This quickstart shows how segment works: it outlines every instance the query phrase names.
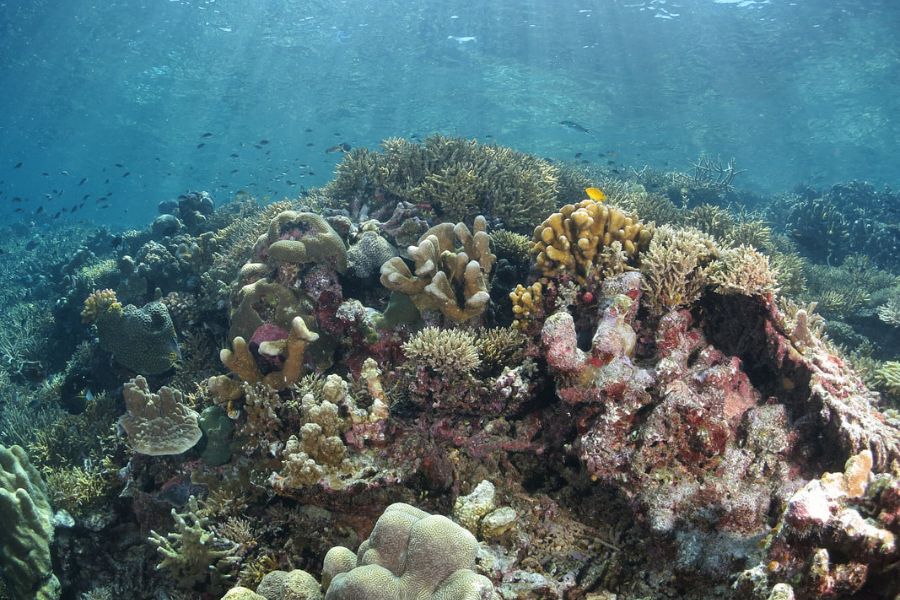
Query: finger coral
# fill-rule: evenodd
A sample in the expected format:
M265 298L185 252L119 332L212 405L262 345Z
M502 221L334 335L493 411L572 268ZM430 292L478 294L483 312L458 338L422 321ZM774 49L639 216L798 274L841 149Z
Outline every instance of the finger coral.
M381 284L388 289L406 294L420 310L436 310L455 322L464 322L479 316L484 312L490 300L489 289L489 278L495 259L490 249L490 238L486 231L486 220L480 215L474 222L474 233L463 223L456 224L444 223L431 228L420 239L417 246L410 246L408 251L415 264L414 271L410 271L405 261L398 257L392 258L381 266Z
M594 268L596 256L605 248L619 241L628 259L634 263L639 252L647 248L653 233L641 223L619 210L592 199L586 199L574 205L569 204L554 213L535 229L533 235L533 251L536 256L536 263L545 278L553 278L564 272L572 275L582 284Z
M184 404L181 392L166 386L159 389L158 393L150 392L146 379L141 375L124 384L123 389L127 412L120 418L119 422L127 433L130 446L138 453L154 456L181 454L194 446L201 438L202 432L198 424L198 414Z

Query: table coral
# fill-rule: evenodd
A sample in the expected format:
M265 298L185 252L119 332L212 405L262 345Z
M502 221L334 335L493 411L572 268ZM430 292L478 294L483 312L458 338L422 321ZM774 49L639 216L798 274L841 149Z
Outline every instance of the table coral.
M147 381L142 375L124 384L123 389L127 412L120 418L119 422L128 435L129 445L137 452L151 456L174 455L183 453L193 447L201 438L202 432L198 424L198 414L184 404L181 392L166 386L161 387L157 393L150 392Z
M487 224L484 216L477 216L474 223L473 232L463 223L456 224L444 223L431 228L419 240L417 246L410 246L408 251L415 264L414 272L410 270L405 261L398 257L392 258L381 266L381 284L392 291L401 292L409 296L420 310L437 310L454 322L464 322L479 316L485 311L490 300L489 291L489 278L495 259L490 250L490 237L487 233Z

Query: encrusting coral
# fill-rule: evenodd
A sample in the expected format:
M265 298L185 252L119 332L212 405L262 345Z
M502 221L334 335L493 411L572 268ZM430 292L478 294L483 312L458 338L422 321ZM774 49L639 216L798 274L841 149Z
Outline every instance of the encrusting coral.
M474 233L463 223L456 224L444 223L431 228L421 237L417 245L409 247L408 251L415 265L411 272L405 261L398 257L392 258L381 267L381 283L385 288L408 295L420 311L436 310L455 322L464 322L479 316L484 312L490 300L489 289L489 277L496 257L491 252L486 220L481 215L474 220Z
M194 446L201 438L202 432L198 424L199 414L185 405L180 391L164 386L156 394L150 391L146 379L141 375L124 384L123 390L126 406L126 412L119 421L128 436L129 445L138 453L154 456L181 454Z
M21 447L15 445L9 448L0 444L0 558L2 562L2 580L15 598L42 600L56 600L61 594L60 584L53 571L50 547L53 536L53 512L50 506L45 484Z

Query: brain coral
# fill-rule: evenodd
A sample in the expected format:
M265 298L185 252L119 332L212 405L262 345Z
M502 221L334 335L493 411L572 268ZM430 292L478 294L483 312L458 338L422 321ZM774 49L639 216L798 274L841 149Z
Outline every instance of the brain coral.
M443 516L430 514L406 504L398 503L389 506L378 520L369 538L361 544L355 556L349 549L341 547L332 548L326 555L323 568L323 585L327 587L326 600L451 600L468 600L489 599L495 597L491 581L473 571L477 542L471 533Z
M140 309L133 305L127 305L122 310L117 302L110 305L110 309L97 313L95 322L99 336L100 346L106 351L111 352L118 363L134 372L146 375L154 375L164 373L173 367L179 356L175 329L165 305L160 302L150 302Z

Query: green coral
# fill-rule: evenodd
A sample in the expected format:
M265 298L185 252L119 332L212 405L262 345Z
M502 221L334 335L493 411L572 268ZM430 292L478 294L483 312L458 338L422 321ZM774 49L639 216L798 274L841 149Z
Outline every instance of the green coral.
M487 214L503 223L507 229L528 231L546 214L552 211L560 200L561 182L567 190L575 180L568 176L562 176L558 167L542 159L499 146L481 144L473 140L436 136L427 137L421 144L398 138L384 140L381 153L359 148L349 152L336 170L336 178L325 189L334 207L347 208L360 201L376 198L380 204L403 201L432 209L440 221L456 221L472 214Z
M105 310L97 315L95 323L99 337L101 347L112 354L116 362L136 373L144 375L156 375L164 373L174 367L179 357L175 330L166 306L160 302L151 302L140 308L130 304L120 310Z
M15 598L42 600L54 600L60 596L60 585L52 570L50 546L53 536L53 512L50 505L46 487L39 473L31 464L24 450L16 445L9 448L0 445L0 561L3 565L2 580Z
M325 265L340 273L346 270L347 263L346 248L343 241L323 217L314 213L307 212L285 211L280 213L271 221L265 242L268 246L267 253L270 259L280 263L303 264L311 263Z

